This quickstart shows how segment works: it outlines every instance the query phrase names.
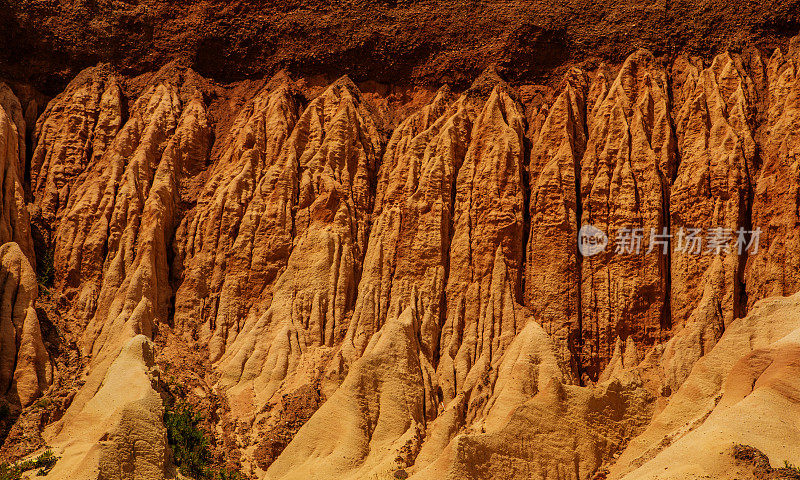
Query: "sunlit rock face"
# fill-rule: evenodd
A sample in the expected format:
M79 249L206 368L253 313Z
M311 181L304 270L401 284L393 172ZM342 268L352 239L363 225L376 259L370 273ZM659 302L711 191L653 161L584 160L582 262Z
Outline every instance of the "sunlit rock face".
M17 83L0 84L0 287L0 399L12 415L0 451L32 453L48 444L60 458L48 478L173 478L181 460L173 455L163 405L180 401L200 410L210 463L261 479L341 479L639 478L695 476L755 478L734 454L734 444L752 445L775 463L798 453L782 439L800 435L789 421L797 410L798 297L800 286L799 173L794 147L800 109L795 47L766 56L752 48L705 58L680 55L668 59L640 49L616 64L585 63L559 71L547 85L505 81L493 70L484 71L469 88L384 86L333 77L302 77L285 73L223 85L177 62L136 78L104 64L84 70L41 109ZM586 251L584 232L601 241ZM747 412L769 419L757 425Z

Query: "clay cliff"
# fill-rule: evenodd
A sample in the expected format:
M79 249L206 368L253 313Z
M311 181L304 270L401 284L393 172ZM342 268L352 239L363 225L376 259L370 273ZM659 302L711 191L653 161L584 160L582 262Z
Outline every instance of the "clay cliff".
M784 462L800 464L800 366L800 206L798 41L778 49L749 44L717 53L630 48L623 57L550 68L546 80L493 65L469 80L411 85L309 75L301 68L235 81L177 61L143 72L104 63L82 70L49 99L23 76L0 83L0 286L0 458L11 463L51 452L55 459L41 474L54 479L256 478L261 479L395 478L436 479L536 478L540 479L795 478ZM585 232L591 232L605 247L588 252Z

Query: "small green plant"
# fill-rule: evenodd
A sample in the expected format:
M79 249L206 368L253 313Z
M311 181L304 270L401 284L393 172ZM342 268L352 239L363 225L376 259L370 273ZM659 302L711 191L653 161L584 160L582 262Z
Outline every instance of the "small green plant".
M44 476L48 474L52 469L55 465L59 458L54 455L52 450L48 450L41 455L35 459L32 465L32 469L39 469L36 476Z
M796 466L788 461L784 461L784 468L787 469L791 470L795 473L800 474L800 467Z
M245 480L246 477L239 472L222 468L224 469L212 469L210 479L217 480Z
M52 451L49 449L34 459L30 459L14 464L9 464L5 462L0 464L0 480L19 480L24 472L36 469L39 469L36 476L43 476L47 475L57 462L59 458L54 455Z
M21 472L17 471L15 467L8 464L8 463L4 462L0 464L0 480L16 480L21 478Z
M167 430L168 442L172 449L174 461L181 474L192 477L197 480L245 480L245 476L236 471L225 468L218 468L210 467L211 457L209 442L200 426L203 418L200 414L195 412L189 404L181 402L166 406L164 414L164 423ZM177 385L173 380L172 385ZM1 476L0 480L4 480Z
M52 287L54 278L54 257L53 248L47 248L42 254L37 256L36 260L37 266L37 280L40 287L45 294L49 294L49 288Z
M175 463L178 467L181 474L197 478L205 478L208 464L210 460L210 454L207 440L204 433L199 426L203 419L201 415L193 411L190 406L184 403L179 403L165 409L164 421L167 431L168 441L172 448Z
M46 409L50 407L52 405L52 401L50 398L46 397L42 397L35 402L35 407L42 409Z

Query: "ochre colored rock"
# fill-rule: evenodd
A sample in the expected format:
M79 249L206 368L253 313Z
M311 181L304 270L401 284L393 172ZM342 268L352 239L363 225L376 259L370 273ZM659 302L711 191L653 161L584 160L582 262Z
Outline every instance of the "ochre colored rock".
M434 404L429 383L424 380L433 374L431 365L420 352L421 347L417 340L420 327L417 321L419 305L412 300L412 304L398 317L390 317L373 337L360 359L353 364L347 377L336 392L300 430L289 445L267 471L267 479L323 479L328 478L359 479L410 466L419 449L425 428L425 419Z
M456 178L452 242L450 248L450 268L446 291L446 317L441 336L441 355L437 373L445 404L462 392L469 391L500 358L503 352L523 325L517 306L521 299L522 282L524 193L522 179L523 157L523 118L518 104L510 97L504 85L496 85L473 123L469 148Z
M601 100L603 88L593 86L593 94L597 92L599 103L592 109L586 151L581 162L581 177L582 225L593 225L610 239L606 250L596 255L584 258L581 267L581 344L579 361L583 371L595 380L611 357L616 338L632 336L641 350L663 339L669 324L667 301L667 256L657 247L650 251L650 231L661 233L668 223L670 182L675 170L675 139L670 125L666 75L649 52L640 50L626 60L616 78ZM640 229L641 243L625 241L622 229ZM616 253L620 239L625 242L626 251Z
M317 377L333 352L342 342L354 304L358 278L367 244L369 217L373 204L372 186L382 143L373 119L357 88L348 77L343 77L331 85L306 108L283 147L276 162L280 169L275 174L285 175L287 192L279 194L281 187L264 191L275 197L255 201L266 206L274 201L281 210L278 219L293 236L286 264L274 285L271 302L262 315L246 317L238 334L219 361L220 385L229 389L235 411L242 415L262 406L278 391L285 379L299 368L298 379ZM265 255L275 255L268 250Z
M580 261L577 242L579 225L578 196L580 163L586 144L586 104L588 81L584 73L576 69L567 75L563 89L551 107L532 147L529 167L530 183L530 230L528 240L525 273L525 303L557 345L563 362L571 367L572 375L579 376L578 367L573 356L578 350L577 341L580 337Z
M9 88L0 81L0 177L2 181L0 193L0 243L13 242L17 244L32 265L36 265L34 255L29 214L25 206L25 194L23 188L25 165L25 123L19 101Z
M259 316L270 298L272 284L286 265L293 243L293 200L296 188L292 165L287 164L288 159L280 155L297 121L299 105L289 79L277 77L241 109L229 132L194 208L184 217L176 234L176 267L183 269L183 280L176 294L175 317L177 324L187 330L196 331L200 340L209 343L209 360L217 361L239 332L245 319Z
M747 317L733 321L712 350L697 362L680 389L672 395L667 406L652 421L646 430L634 439L612 468L610 478L642 479L652 478L657 470L660 478L680 478L710 476L714 478L733 478L730 450L735 443L751 444L774 458L791 458L795 455L797 442L790 440L800 435L796 427L797 391L796 373L799 361L800 297L796 295L788 298L770 298L757 303Z
M388 317L396 317L414 301L419 307L413 311L421 317L415 320L420 327L422 353L431 361L438 352L440 330L444 316L442 309L447 272L453 210L452 200L457 172L463 162L469 143L469 135L475 113L464 96L453 102L446 90L439 92L430 104L411 116L396 129L387 146L379 174L372 229L364 261L355 309L343 346L345 359L352 361L360 356L370 339L382 326Z
M143 333L151 338L159 323L167 322L172 291L169 281L168 243L176 222L175 215L180 196L178 187L182 177L194 164L205 162L210 134L205 108L200 98L192 98L183 108L174 128L165 141L165 148L151 157L149 152L135 153L129 162L118 190L110 220L120 231L109 238L104 274L97 301L97 308L83 338L85 349L91 345L93 357L108 343L112 344L132 335Z
M27 258L16 243L5 243L0 248L0 291L2 295L2 305L0 305L0 395L12 403L16 403L24 407L29 405L46 391L52 382L53 370L49 355L43 343L38 317L34 307L38 292L35 273Z
M132 107L128 120L97 162L93 164L73 187L73 192L56 233L54 254L57 288L72 299L72 312L85 327L80 341L83 354L93 358L108 344L112 356L122 341L140 333L151 337L158 321L166 322L171 291L167 259L168 243L173 231L180 178L197 163L205 163L209 134L204 104L198 95L181 100L177 84L160 83L148 86Z
M432 463L425 464L426 446L420 453L413 479L542 478L591 478L603 462L610 460L619 447L619 443L641 431L650 415L651 400L635 377L624 381L616 379L591 388L565 385L553 347L547 344L546 336L539 326L534 323L528 325L507 350L513 356L508 363L525 369L513 376L502 372L497 384L504 386L496 402L513 400L512 404L496 404L496 418L491 410L486 422L456 434L449 444L439 446ZM609 423L608 418L619 419Z
M223 86L176 62L134 79L103 65L85 70L37 118L40 96L13 82L0 86L0 259L3 306L0 317L0 401L12 414L0 419L0 433L33 449L48 444L60 458L49 478L169 478L175 475L162 420L165 393L199 408L212 462L261 479L396 478L431 479L748 477L732 444L754 445L775 463L796 456L798 298L764 298L800 290L798 179L794 134L799 120L796 41L765 64L755 48L713 57L659 57L640 49L619 65L584 63L544 86L515 78L515 88L501 80L505 60L483 72L468 90L377 85L327 77L247 79ZM581 253L579 231L592 225L610 241L599 254ZM738 231L760 228L759 251L739 251ZM35 264L44 283L52 250L55 284L39 299ZM685 242L689 229L703 229L697 255ZM708 244L713 228L723 228L724 244ZM156 359L168 376L162 393Z
M162 422L163 411L162 400L157 390L158 377L154 369L154 345L143 335L137 335L126 342L106 368L96 369L90 373L86 384L76 396L63 418L46 429L45 437L59 459L55 466L45 478L56 480L68 478L79 480L121 479L161 480L167 477L170 466L166 432Z
M33 211L34 221L40 228L47 241L51 242L71 197L77 194L74 187L82 173L91 167L95 168L122 126L123 118L122 92L113 75L107 68L101 66L85 70L69 83L66 89L50 102L36 123L35 144L30 167L31 190L34 198Z
M752 213L752 226L761 230L758 255L751 256L748 261L745 282L747 294L748 306L765 297L775 295L788 295L800 290L800 220L797 215L800 204L800 164L796 153L800 140L798 129L800 122L800 67L796 54L784 57L777 49L767 64L768 87L766 125L767 129L762 147L762 165L755 180Z
M676 117L678 144L681 161L671 191L670 199L672 240L670 264L671 322L675 330L686 328L692 331L691 340L677 353L668 348L664 358L674 371L668 373L671 389L676 390L690 370L693 363L712 347L730 322L745 311L741 280L750 242L748 208L756 147L752 132L754 88L739 58L726 53L717 56L709 67L701 71L689 65L683 87L686 98ZM693 231L700 242L691 241Z

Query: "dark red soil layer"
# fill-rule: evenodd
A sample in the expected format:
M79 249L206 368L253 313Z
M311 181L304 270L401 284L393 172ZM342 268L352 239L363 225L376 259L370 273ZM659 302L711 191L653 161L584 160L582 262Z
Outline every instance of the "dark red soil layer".
M30 84L52 96L82 68L106 61L127 75L151 71L172 60L183 59L203 75L222 82L269 75L285 67L291 74L337 76L347 73L357 81L369 80L391 84L466 85L488 66L495 65L499 73L510 81L543 82L567 65L602 60L616 62L638 47L646 47L658 55L670 55L680 51L708 54L753 44L766 50L783 44L800 29L800 0L461 0L266 0L203 1L127 0L0 0L0 74Z

